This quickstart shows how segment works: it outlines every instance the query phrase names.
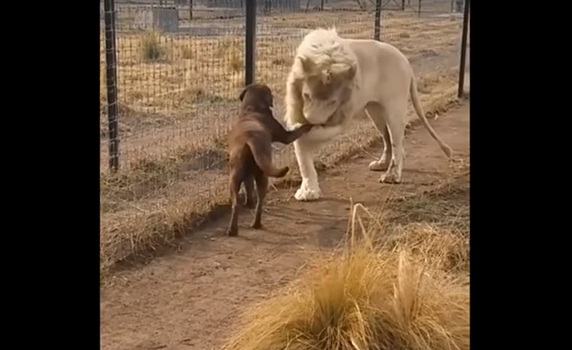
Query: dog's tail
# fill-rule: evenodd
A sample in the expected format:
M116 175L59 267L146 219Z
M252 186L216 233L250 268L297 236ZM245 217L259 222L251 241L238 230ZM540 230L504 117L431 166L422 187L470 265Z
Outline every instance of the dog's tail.
M265 149L264 150L264 146L254 140L248 140L247 143L250 149L254 159L256 163L266 176L280 178L285 176L289 170L289 167L275 168L272 163L272 152L271 148Z
M415 110L419 118L432 137L434 138L448 158L451 158L453 152L450 146L444 143L440 137L436 133L427 120L423 110L420 103L417 90L417 86L415 76L412 75L410 89L411 100Z

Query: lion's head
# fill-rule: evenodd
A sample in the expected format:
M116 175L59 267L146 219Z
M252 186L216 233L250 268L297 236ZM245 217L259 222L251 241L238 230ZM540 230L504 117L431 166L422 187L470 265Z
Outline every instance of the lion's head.
M305 117L309 122L317 124L323 124L351 97L352 81L355 74L355 67L343 64L334 63L325 69L317 70L313 62L307 59L299 58L302 62L304 68L305 74L301 84L301 93L303 101L303 113Z
M357 61L354 54L344 43L334 29L318 29L308 33L298 48L294 63L292 67L292 82L296 87L302 107L302 112L305 119L312 124L324 124L350 99L357 68Z

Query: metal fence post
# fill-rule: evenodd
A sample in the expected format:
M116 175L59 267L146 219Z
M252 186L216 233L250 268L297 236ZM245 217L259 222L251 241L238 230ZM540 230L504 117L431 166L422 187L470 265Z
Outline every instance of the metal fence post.
M108 125L109 135L108 139L109 155L109 167L112 172L117 172L119 165L119 145L117 115L118 114L117 103L117 74L116 43L115 20L115 0L104 0L105 41L106 73L107 103Z
M245 48L245 85L252 84L255 80L255 62L256 40L256 0L247 0L246 3L246 25Z
M458 93L458 97L461 98L464 93L465 70L466 64L466 58L468 26L470 0L465 0L463 20L462 38L461 45L460 65Z
M189 17L190 15L189 21L192 21L193 17L193 0L189 0Z
M374 40L380 41L381 17L382 0L376 0L375 14L374 17Z

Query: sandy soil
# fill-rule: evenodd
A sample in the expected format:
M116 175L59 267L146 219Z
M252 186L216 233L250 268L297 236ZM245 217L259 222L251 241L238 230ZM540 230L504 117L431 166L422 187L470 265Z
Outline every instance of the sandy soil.
M264 230L252 230L247 227L253 215L245 209L239 218L240 236L236 238L225 237L224 232L228 222L228 215L214 222L204 229L180 241L175 249L169 248L153 260L124 268L116 273L101 290L101 350L137 350L142 349L195 350L216 349L230 332L237 315L249 305L293 279L310 256L318 252L332 249L346 232L351 199L371 207L379 206L387 197L397 198L427 191L447 182L455 172L455 167L450 164L426 130L418 125L406 139L405 146L407 157L404 168L403 184L395 186L377 183L380 173L368 172L367 165L380 151L380 145L356 155L349 161L320 176L325 197L317 202L301 203L293 199L295 188L270 192L263 220ZM431 122L437 132L455 150L455 159L469 160L469 102Z

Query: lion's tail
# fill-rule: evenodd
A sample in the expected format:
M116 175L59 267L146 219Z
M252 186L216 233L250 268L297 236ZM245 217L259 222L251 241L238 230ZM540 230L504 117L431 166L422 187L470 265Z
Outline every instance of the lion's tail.
M414 75L412 75L410 87L410 91L412 103L417 114L419 118L432 137L434 138L448 158L451 158L453 152L451 147L444 143L434 130L429 123L421 106L419 99L417 87L416 80Z
M246 141L249 147L253 156L254 160L258 166L263 172L266 176L280 178L286 175L289 170L289 167L275 168L272 163L271 151L270 147L266 149L265 147L255 140L250 140Z

